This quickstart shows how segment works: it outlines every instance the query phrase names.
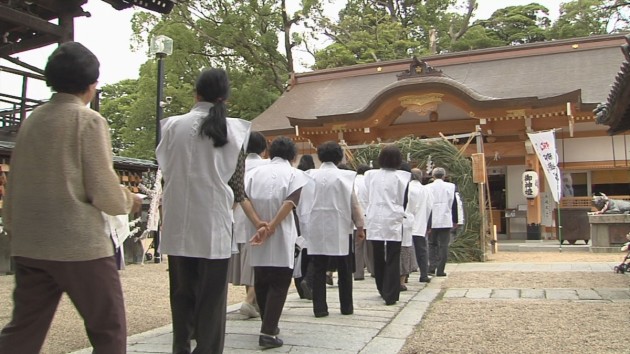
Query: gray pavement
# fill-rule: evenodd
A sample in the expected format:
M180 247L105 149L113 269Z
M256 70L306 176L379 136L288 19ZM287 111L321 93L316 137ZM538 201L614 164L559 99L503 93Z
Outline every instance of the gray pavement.
M297 293L289 294L279 325L281 332L279 336L285 343L283 347L268 350L264 352L293 353L367 353L381 354L398 353L415 326L419 324L430 305L438 296L447 298L548 300L630 301L630 290L601 288L589 289L539 289L443 288L445 278L436 278L428 285L418 282L418 273L412 273L407 285L409 290L401 293L399 303L387 307L378 294L372 278L354 282L354 297L355 311L353 315L340 315L337 286L329 286L327 292L330 316L322 318L314 318L310 301L299 299ZM616 263L475 263L447 264L446 273L490 271L511 272L612 272ZM228 307L225 353L248 353L261 352L258 343L260 319L246 319L238 313L239 304ZM170 325L128 338L128 353L138 354L161 353L170 353L172 330ZM88 354L92 349L84 349L74 354Z

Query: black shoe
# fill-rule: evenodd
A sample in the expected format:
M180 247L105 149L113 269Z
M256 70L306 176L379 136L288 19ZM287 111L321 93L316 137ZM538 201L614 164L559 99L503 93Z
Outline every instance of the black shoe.
M341 310L341 314L344 315L352 315L353 313L353 309L349 309L351 310Z
M354 278L355 281L363 281L364 279L364 277L359 277L361 278Z
M429 283L431 282L431 278L430 277L422 278L422 276L419 280L419 282L424 283Z
M435 275L438 277L445 277L448 275L445 273L439 273Z
M302 290L304 298L311 300L313 299L312 290L308 284L309 283L305 280L303 280L300 282L300 286Z
M317 318L325 317L329 315L329 312L327 311L323 312L318 312L314 313L314 316Z
M429 270L428 273L430 275L434 275L436 274L436 270L434 268L433 270Z
M263 347L265 349L281 347L283 345L283 341L275 336L265 335L260 335L259 338L259 346Z
M400 290L401 292L406 291L408 290L406 286L403 284L400 285Z
M396 304L397 301L395 300L389 300L391 301L387 301L384 303L388 306Z
M328 274L327 272L326 277L326 284L331 285L333 285L333 278L332 274Z

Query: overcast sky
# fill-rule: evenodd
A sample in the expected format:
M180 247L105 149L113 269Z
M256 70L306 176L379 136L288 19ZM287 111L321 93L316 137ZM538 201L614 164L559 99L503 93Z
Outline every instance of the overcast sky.
M121 80L129 78L137 78L140 65L148 59L144 51L132 52L129 43L131 35L131 29L130 20L135 10L131 9L116 11L108 4L99 0L89 0L84 9L93 15L88 18L84 17L75 19L75 40L83 44L96 54L101 63L101 75L99 81L100 85L115 83ZM549 8L552 19L557 18L560 3L567 0L479 0L475 18L488 18L496 9L514 5L522 5L537 2ZM25 62L43 69L47 56L54 50L55 46L49 46L40 49L14 55ZM0 72L0 92L19 95L21 86L19 77ZM34 98L47 98L50 94L45 85L29 79L29 97ZM344 4L346 0L336 0L329 7L330 13L336 13ZM13 65L4 60L0 59L0 65L9 66ZM288 3L298 3L293 0Z

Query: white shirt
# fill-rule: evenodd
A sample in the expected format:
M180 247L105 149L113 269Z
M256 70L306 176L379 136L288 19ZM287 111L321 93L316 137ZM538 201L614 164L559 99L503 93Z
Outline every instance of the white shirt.
M354 171L338 169L332 162L325 162L317 169L311 169L305 173L314 179L304 187L302 191L298 213L302 234L306 240L309 255L323 255L340 256L349 254L349 236L353 231L351 204L354 182L356 175Z
M368 194L368 204L366 212L366 227L368 240L391 241L402 241L402 226L405 215L404 207L403 206L406 188L411 176L410 172L387 169L379 169L365 172L365 183Z
M206 102L198 102L189 113L171 118L162 127L162 139L156 150L157 159L164 176L164 185L162 205L163 223L160 246L162 252L170 255L212 259L222 259L229 258L231 254L232 230L232 208L235 196L227 183L235 171L241 149L248 139L251 123L240 119L227 118L228 143L220 148L213 147L213 140L199 135L199 129L202 121L213 104Z
M310 179L304 172L292 167L289 162L281 158L276 157L268 164L260 166L252 170L248 175L246 183L246 193L258 215L264 221L271 221L285 201L292 193L306 185ZM251 246L250 261L251 266L268 266L293 268L294 262L294 251L297 235L297 231L293 215L288 214L277 227L275 232L261 245Z
M443 181L442 179L436 178L433 182L428 185L433 195L434 201L434 206L432 216L432 228L453 228L452 213L452 208L455 195L455 185L452 183Z
M255 227L248 218L239 204L234 210L234 242L242 244L248 242L257 231ZM247 178L250 171L259 166L270 163L270 159L264 159L256 153L249 153L245 160L245 176L244 178L245 188L247 188L248 179Z
M409 184L409 193L407 210L414 215L411 232L413 236L426 236L426 232L429 218L433 208L433 196L428 186L424 186L418 180L412 180Z

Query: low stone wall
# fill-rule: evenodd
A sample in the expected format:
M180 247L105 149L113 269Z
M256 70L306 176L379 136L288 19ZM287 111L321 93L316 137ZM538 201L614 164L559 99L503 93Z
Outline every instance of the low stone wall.
M591 252L598 253L616 253L620 251L620 247L627 241L626 236L630 231L630 215L626 214L601 214L597 215L593 214L589 216L591 236Z

